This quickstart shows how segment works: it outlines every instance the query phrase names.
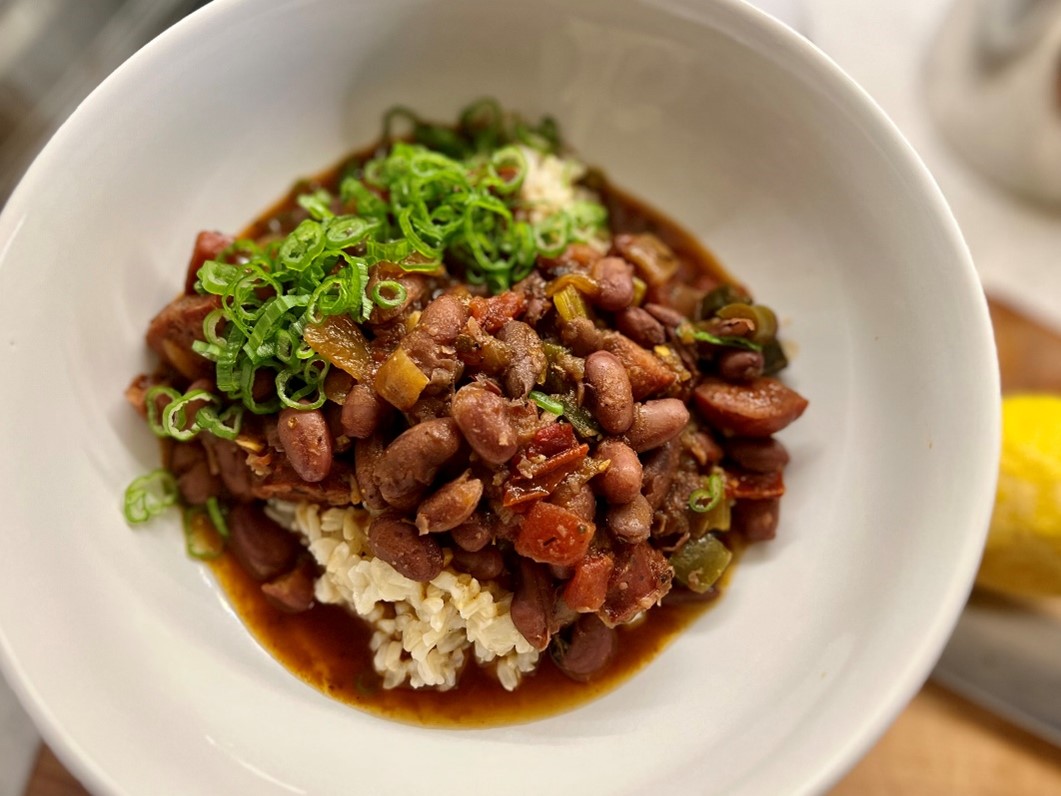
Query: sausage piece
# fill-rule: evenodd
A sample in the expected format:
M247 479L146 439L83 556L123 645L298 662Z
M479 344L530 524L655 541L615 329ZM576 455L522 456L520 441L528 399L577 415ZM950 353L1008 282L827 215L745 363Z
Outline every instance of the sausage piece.
M742 533L748 541L765 541L775 538L779 519L780 500L775 498L756 500L739 500L733 505L732 524L733 529Z
M310 609L315 601L313 564L311 559L303 562L288 572L262 584L261 589L268 602L278 609L286 613L300 613Z
M772 438L748 439L734 438L726 442L725 449L726 454L737 464L744 469L757 473L770 473L783 470L789 461L789 455L783 444Z
M702 417L715 427L738 436L755 437L767 437L777 433L803 414L808 404L807 400L774 378L761 376L745 384L733 384L715 379L707 379L693 392L696 406Z
M439 418L418 424L404 432L387 447L380 458L375 474L375 479L384 500L393 505L405 502L432 482L439 468L456 454L460 446L460 435L456 423L450 418Z
M369 527L369 542L375 555L390 565L403 576L418 582L429 582L441 572L444 561L442 551L434 537L421 535L412 523L392 513L385 513L373 519Z
M628 374L621 361L614 355L607 351L595 351L585 361L585 378L588 402L595 417L605 431L610 434L621 434L629 429L634 419L634 408L632 387Z
M278 419L277 431L280 443L291 465L302 479L310 483L316 483L325 479L331 469L333 458L333 442L323 413L319 410L304 411L288 407L281 412Z

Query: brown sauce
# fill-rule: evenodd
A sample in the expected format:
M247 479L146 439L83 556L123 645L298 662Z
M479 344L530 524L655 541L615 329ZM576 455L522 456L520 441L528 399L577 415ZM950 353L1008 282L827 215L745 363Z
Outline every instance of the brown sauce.
M620 629L619 653L607 672L589 684L577 683L564 676L545 652L534 675L525 675L518 689L507 693L493 677L472 662L464 668L457 687L449 691L380 688L369 647L370 625L338 606L318 604L304 614L284 614L266 601L257 583L250 578L228 553L210 564L216 578L245 625L268 652L301 680L327 695L352 706L386 718L423 726L477 728L530 721L570 710L612 690L650 662L713 601L653 607L646 620L633 627ZM731 565L723 579L725 584L735 567Z
M368 624L339 606L318 604L305 613L291 615L278 610L266 601L257 583L250 578L231 555L226 554L210 564L216 579L245 625L268 652L300 679L328 696L378 716L422 726L476 728L531 721L575 708L612 690L644 667L715 600L665 604L652 609L644 622L620 629L619 652L607 671L590 683L577 683L566 677L544 652L535 673L525 676L516 691L507 693L492 675L470 662L462 672L457 687L449 691L402 688L385 690L373 668L369 642L372 632ZM699 240L657 211L603 181L597 185L611 217L613 232L654 232L673 249L684 267L676 279L735 282ZM319 176L298 183L289 194L244 230L241 237L256 239L288 233L306 216L295 200L299 194L321 186L334 191L348 167L371 156L373 148L352 156ZM740 553L736 538L725 540L734 547L734 560L719 584L715 599L726 588Z

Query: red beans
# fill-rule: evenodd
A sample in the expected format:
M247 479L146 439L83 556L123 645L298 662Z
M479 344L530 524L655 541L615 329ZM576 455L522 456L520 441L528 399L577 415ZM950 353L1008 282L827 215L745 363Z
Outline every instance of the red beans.
M593 482L599 494L612 504L627 504L641 493L643 466L631 447L618 440L606 440L598 446L595 455L599 458L609 460L610 464L605 472L595 478Z
M441 418L423 422L410 428L393 441L385 450L379 462L375 475L382 496L390 505L404 504L432 482L439 468L456 454L460 446L460 434L454 420L450 418Z
M621 434L629 429L634 419L634 408L631 382L623 365L617 357L606 351L597 351L590 355L585 362L585 378L588 402L597 420L605 431L610 434Z
M454 396L451 407L452 417L474 451L487 463L495 465L506 463L515 453L518 445L518 438L504 399L483 387L476 384L470 384L460 389Z
M429 535L421 536L413 523L389 512L374 518L369 528L369 541L375 555L390 565L398 572L409 579L420 582L430 581L441 572L444 561L442 551L434 537Z
M244 569L255 580L264 581L274 578L288 568L296 556L299 546L295 536L269 518L259 506L247 503L239 503L232 507L227 518L229 532L228 547Z
M368 438L378 430L389 412L389 405L382 401L370 386L358 383L350 388L343 403L341 418L342 430L347 436L358 439Z
M465 522L475 510L483 494L483 483L479 479L470 477L470 472L467 471L457 479L442 486L421 504L416 517L416 525L422 533L448 531Z
M481 582L497 579L504 570L504 558L497 548L491 546L475 552L458 549L453 551L452 564L455 569L467 573Z
M526 640L538 650L544 650L548 645L550 636L549 623L556 597L551 582L543 567L521 558L520 563L520 583L516 590L511 604L510 613L513 623Z
M718 364L720 376L729 381L747 381L762 376L764 365L764 358L762 354L755 351L735 350L724 351L719 357Z
M430 302L424 309L419 320L418 329L425 333L438 343L450 345L454 342L467 322L468 316L467 308L459 298L451 294L444 294Z
M614 315L615 324L619 331L641 346L648 348L662 344L667 340L663 324L644 309L637 307L628 307Z
M653 518L653 510L647 499L639 493L632 501L623 505L610 507L606 515L606 526L617 540L626 543L635 543L647 540L650 534Z
M571 679L580 682L587 682L597 673L607 667L617 653L619 641L617 631L604 625L595 614L587 614L582 616L574 626L570 639L566 644L553 643L553 659L560 670Z
M376 473L384 452L383 442L378 434L365 440L358 440L354 448L355 478L365 507L377 511L386 508L387 504L383 498L376 477Z
M593 301L602 309L612 312L620 310L628 306L632 302L634 294L633 275L633 267L620 257L605 257L592 264L591 273L598 282L600 291Z
M319 410L304 411L286 407L279 415L277 430L280 443L292 466L301 478L307 482L314 483L324 480L331 468L333 459L333 443L325 418Z
M506 393L512 398L525 398L539 380L544 378L548 362L540 338L533 328L521 321L509 321L497 335L500 340L510 347L513 356L504 373L504 384Z
M639 453L658 447L678 435L689 421L689 411L681 401L674 398L648 401L636 407L634 421L627 434L627 438L631 448Z
M495 533L491 524L481 515L473 515L470 519L451 530L450 535L454 543L458 548L470 552L480 551L494 539Z
M702 416L715 427L739 436L754 437L768 437L778 432L802 415L807 406L807 400L774 378L761 377L744 384L731 384L715 379L706 379L694 392L696 406Z

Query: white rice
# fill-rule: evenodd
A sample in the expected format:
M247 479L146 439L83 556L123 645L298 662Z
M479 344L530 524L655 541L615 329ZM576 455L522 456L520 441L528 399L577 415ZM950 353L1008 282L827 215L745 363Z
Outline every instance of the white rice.
M299 533L324 573L316 582L315 593L319 602L343 605L365 619L375 629L370 642L375 670L382 676L384 688L393 688L406 683L414 688L429 687L444 691L455 686L470 652L478 664L492 668L503 687L511 691L517 687L523 674L535 668L539 654L514 626L510 614L512 594L491 583L482 584L475 578L447 567L429 583L419 583L402 576L388 564L372 556L367 544L368 513L358 508L323 508L314 504L271 501L266 510L274 520Z

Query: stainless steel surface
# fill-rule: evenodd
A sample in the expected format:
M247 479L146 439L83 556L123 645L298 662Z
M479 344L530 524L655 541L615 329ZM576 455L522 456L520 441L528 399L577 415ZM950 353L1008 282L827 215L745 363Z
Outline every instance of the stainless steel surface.
M1027 604L973 595L932 675L934 679L954 691L1056 745L1061 746L1061 618Z
M947 141L978 170L1000 184L1026 197L1053 204L1061 204L1061 0L957 0L951 7L931 47L926 67L926 93L930 114Z

